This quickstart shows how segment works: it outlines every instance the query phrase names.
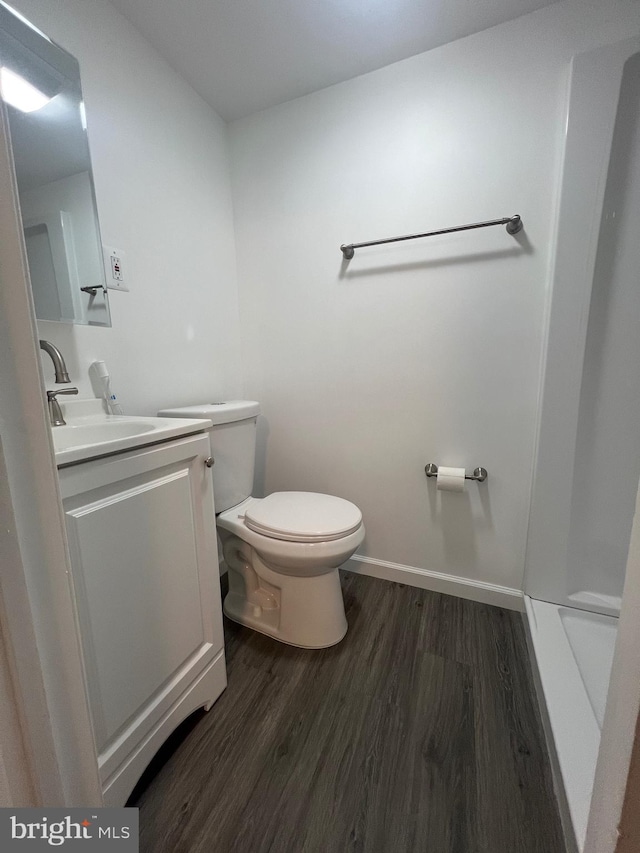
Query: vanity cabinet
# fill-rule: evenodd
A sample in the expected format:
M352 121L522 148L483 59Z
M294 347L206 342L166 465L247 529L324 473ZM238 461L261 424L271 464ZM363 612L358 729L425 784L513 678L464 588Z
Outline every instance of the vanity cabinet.
M209 707L226 686L226 679L211 470L205 465L210 453L208 434L203 433L61 468L59 474L71 559L74 591L85 662L87 686L106 805L123 805L148 762L173 729L197 707Z

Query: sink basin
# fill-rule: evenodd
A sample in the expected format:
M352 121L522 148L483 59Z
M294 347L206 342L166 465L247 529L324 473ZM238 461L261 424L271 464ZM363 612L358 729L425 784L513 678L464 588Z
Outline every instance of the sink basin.
M97 423L68 424L61 427L57 427L52 431L55 451L65 450L71 447L100 444L121 438L134 436L153 431L153 425L138 422L129 418L121 420L113 420Z
M211 421L204 419L186 419L107 415L99 399L70 401L60 405L67 425L51 428L56 460L58 467L116 453L202 431L211 427Z

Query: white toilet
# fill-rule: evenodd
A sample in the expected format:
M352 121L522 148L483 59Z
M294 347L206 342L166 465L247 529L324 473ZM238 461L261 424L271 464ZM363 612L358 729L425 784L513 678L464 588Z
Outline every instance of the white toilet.
M206 418L212 421L211 444L214 461L213 480L218 529L229 574L229 591L224 602L224 612L231 619L291 645L308 648L324 648L338 643L347 631L338 567L352 555L363 541L365 532L360 510L352 503L337 497L309 492L277 492L261 499L252 497L258 403L250 401L233 401L217 404L205 404L161 411L160 416Z

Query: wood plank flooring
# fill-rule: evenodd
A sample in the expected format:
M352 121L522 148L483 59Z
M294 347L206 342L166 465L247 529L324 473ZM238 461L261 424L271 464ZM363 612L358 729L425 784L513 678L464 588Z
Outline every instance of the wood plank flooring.
M140 806L141 853L563 853L564 847L528 661L521 614L376 579L345 573L342 579L349 630L344 641L332 649L313 651L292 648L229 622L226 627L229 687L209 712L195 715L176 733L135 791L129 805Z

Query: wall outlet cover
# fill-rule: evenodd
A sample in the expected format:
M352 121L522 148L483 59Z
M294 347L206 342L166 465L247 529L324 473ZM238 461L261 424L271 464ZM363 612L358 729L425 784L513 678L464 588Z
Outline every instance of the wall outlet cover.
M126 266L125 253L121 250L117 248L109 246L103 246L103 256L105 272L106 285L108 289L128 292L130 290L126 276Z

